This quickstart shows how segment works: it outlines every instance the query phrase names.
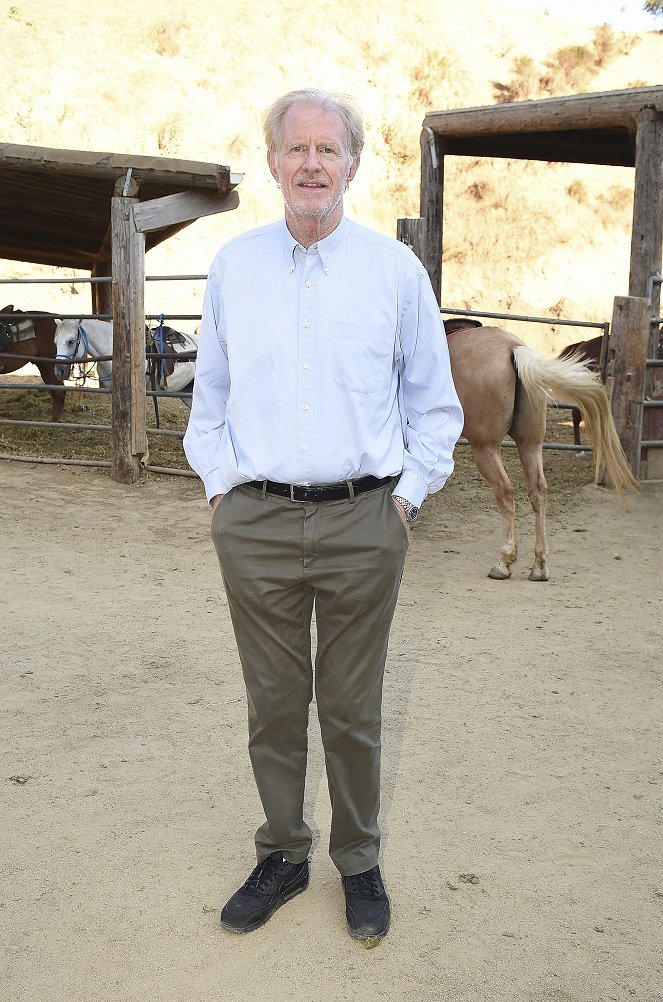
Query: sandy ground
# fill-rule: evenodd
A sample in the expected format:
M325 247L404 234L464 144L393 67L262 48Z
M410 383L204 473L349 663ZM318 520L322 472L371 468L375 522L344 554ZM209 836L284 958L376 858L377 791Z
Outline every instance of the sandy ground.
M253 866L252 833L261 819L246 753L244 693L199 484L191 480L155 477L135 489L114 485L103 472L4 462L0 469L0 499L4 528L2 552L2 704L0 978L2 1002L201 1002L205 1000L452 1000L456 1002L591 1002L663 999L662 743L661 644L663 487L649 487L624 514L609 492L589 487L550 524L551 581L536 585L527 580L532 523L523 516L522 560L509 583L485 578L498 549L498 519L488 504L450 486L427 504L412 544L393 632L385 689L383 871L392 896L393 930L378 948L368 951L349 939L345 929L341 885L326 852L329 811L318 732L313 719L307 814L315 834L311 886L254 935L235 938L218 927L218 908Z

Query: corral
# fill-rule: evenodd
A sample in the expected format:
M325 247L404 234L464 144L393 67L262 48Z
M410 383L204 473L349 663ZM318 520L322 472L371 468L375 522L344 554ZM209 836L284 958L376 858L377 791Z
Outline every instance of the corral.
M426 505L409 555L387 668L384 745L384 869L394 900L394 928L381 948L363 954L345 935L340 884L325 852L329 820L322 752L313 726L307 805L315 836L312 883L308 892L255 936L229 942L218 927L218 906L245 875L251 827L260 817L246 756L244 690L209 534L209 516L198 483L147 476L130 488L84 468L3 463L0 496L7 531L2 560L12 571L5 601L3 697L7 716L2 814L13 818L2 868L12 881L0 917L5 991L12 1000L167 1002L246 998L331 1002L346 998L472 1002L585 1002L592 997L653 1002L661 998L659 933L663 884L658 847L663 784L660 644L661 592L658 554L650 543L661 531L661 488L649 485L624 513L609 492L589 486L592 464L570 456L545 456L551 484L552 581L533 590L524 561L511 582L501 586L484 577L500 531L488 492L460 449L458 475ZM522 540L531 536L529 516L521 504Z

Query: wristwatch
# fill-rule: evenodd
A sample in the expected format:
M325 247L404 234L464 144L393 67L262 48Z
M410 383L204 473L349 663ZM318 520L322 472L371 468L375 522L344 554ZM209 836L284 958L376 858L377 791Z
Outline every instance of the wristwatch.
M420 509L407 499L397 495L392 495L393 500L399 504L405 513L407 525L411 526L414 525L418 518Z

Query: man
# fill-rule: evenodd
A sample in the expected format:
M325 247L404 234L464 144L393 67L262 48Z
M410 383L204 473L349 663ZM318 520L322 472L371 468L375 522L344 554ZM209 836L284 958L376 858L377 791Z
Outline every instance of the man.
M192 410L184 444L191 467L200 475L213 510L212 527L247 690L250 756L266 819L255 836L258 865L221 911L222 927L235 932L251 932L308 885L311 833L303 818L309 705L315 688L332 808L329 852L343 879L349 934L361 940L384 937L390 924L389 901L378 866L381 696L388 637L413 522L426 495L441 488L453 470L452 452L464 421L452 380L439 310L425 269L405 245L359 226L343 215L343 194L358 170L363 142L362 118L349 98L316 90L290 92L273 104L265 119L268 165L284 196L285 220L244 233L221 248L210 269L205 297ZM316 613L317 650L313 674L310 629L313 607Z

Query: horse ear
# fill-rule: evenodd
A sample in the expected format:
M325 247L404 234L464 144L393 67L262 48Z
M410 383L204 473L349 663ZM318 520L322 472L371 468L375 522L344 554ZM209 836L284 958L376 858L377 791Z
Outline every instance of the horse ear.
M15 312L14 310L14 306L12 303L11 305L5 306L0 312L5 313L11 313Z

